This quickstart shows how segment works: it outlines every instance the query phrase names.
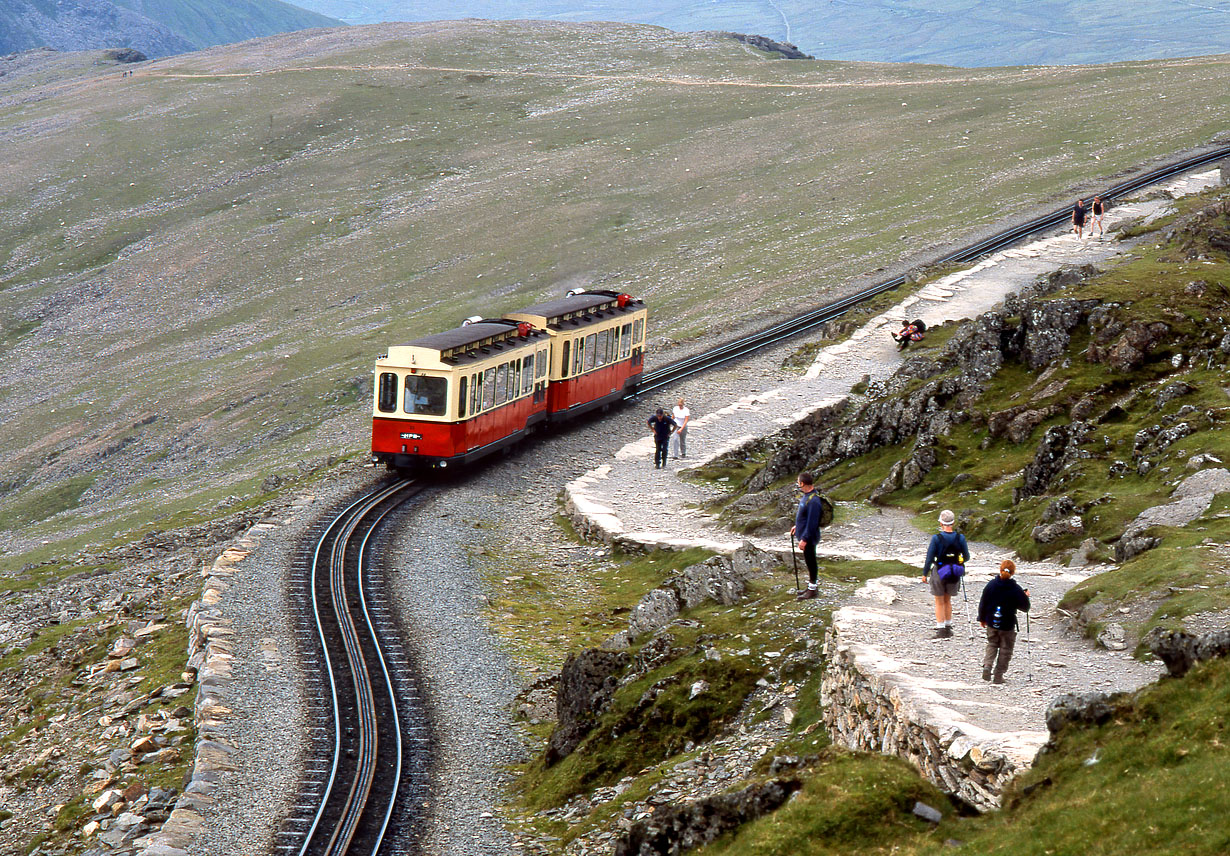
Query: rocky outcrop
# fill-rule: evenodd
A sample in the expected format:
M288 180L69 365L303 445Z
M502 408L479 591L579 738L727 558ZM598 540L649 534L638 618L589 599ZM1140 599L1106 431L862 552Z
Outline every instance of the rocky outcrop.
M1174 677L1180 677L1185 674L1197 663L1216 658L1230 655L1230 630L1223 630L1199 636L1180 631L1155 628L1144 640L1152 652L1165 663L1169 674Z
M1027 498L1044 494L1057 474L1066 468L1079 452L1078 446L1086 439L1090 429L1087 424L1075 422L1068 425L1057 425L1047 429L1040 441L1034 458L1024 469L1022 485L1013 490L1013 503L1018 503Z
M631 658L625 653L590 649L568 656L561 671L556 694L557 725L550 738L545 753L545 761L549 766L570 755L592 729L601 715L607 708L619 684L618 676L628 667Z
M802 785L797 779L789 778L754 784L734 793L718 795L680 806L663 806L648 820L636 823L615 845L614 856L672 856L711 842L721 835L780 807Z
M918 484L935 463L934 440L970 418L968 411L1007 360L1017 360L1038 371L1065 355L1073 334L1100 308L1097 299L1045 299L1048 294L1096 274L1094 267L1066 268L1040 280L1020 294L1008 297L1001 312L989 312L959 326L939 354L908 359L890 380L869 391L872 399L846 412L833 412L824 421L796 425L793 436L785 436L766 466L748 481L747 489L758 492L783 477L805 469L821 473L840 462L882 447L915 440L909 456L890 472L876 493L877 497ZM1064 411L1058 404L1045 407L1025 407L989 417L992 436L1007 434L1016 442L1024 442L1036 426Z
M1045 716L1047 728L1051 735L1051 746L1055 737L1067 727L1071 725L1093 725L1105 723L1114 715L1113 695L1099 692L1089 693L1067 693L1059 695L1048 705Z
M730 32L718 32L718 36L733 39L754 48L770 53L776 53L787 59L814 59L814 57L800 51L796 45L788 42L779 42L761 35L753 35Z

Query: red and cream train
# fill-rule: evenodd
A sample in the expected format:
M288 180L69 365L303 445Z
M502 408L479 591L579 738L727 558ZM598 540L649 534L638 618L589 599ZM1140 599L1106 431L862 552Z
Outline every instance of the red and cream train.
M372 461L400 471L466 464L512 444L540 427L564 421L622 398L642 374L647 311L643 302L623 293L596 290L576 293L493 319L476 320L454 329L389 348L389 353L376 361L373 410Z

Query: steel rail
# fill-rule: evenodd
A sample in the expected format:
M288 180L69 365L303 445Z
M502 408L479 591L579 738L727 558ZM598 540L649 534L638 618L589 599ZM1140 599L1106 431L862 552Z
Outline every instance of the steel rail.
M747 355L816 327L843 314L861 303L904 284L906 276L900 275L875 284L856 293L806 311L779 323L735 340L717 345L704 353L674 361L643 374L633 390L624 397L625 401L634 400L641 395ZM935 265L969 262L1057 226L1069 219L1072 209L1065 206L953 251L929 263ZM1223 146L1141 174L1112 186L1098 195L1112 201L1174 176L1230 157L1230 146Z
M357 639L357 632L347 609L344 583L345 553L355 532L373 510L398 493L416 486L411 481L400 481L377 489L355 501L337 514L318 540L313 553L312 585L312 609L325 663L334 722L334 745L328 782L298 854L306 856L326 831L330 836L323 852L331 855L347 852L371 788L377 745L372 691L365 661ZM342 760L342 725L338 690L317 585L322 556L327 545L330 550L330 581L331 604L343 638L360 713L358 769L346 797L341 818L332 830L322 829L321 824L332 800ZM392 685L375 630L364 602L363 613L376 649L394 711L394 721L397 725L397 770L400 777L401 757L400 728ZM359 553L359 587L362 601L362 554L376 525L396 506L384 510L369 527L362 540ZM379 847L391 816L395 788L382 820L375 847Z

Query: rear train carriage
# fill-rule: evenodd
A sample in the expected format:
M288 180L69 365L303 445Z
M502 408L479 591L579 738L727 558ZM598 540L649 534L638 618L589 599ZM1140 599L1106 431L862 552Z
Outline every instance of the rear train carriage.
M643 372L643 356L647 310L643 302L614 291L586 291L510 313L504 317L547 330L551 338L550 380L547 404L548 420L559 421L620 400Z
M398 469L465 464L517 441L546 416L550 338L543 332L509 320L484 320L390 348L387 356L376 361L372 444L373 460Z

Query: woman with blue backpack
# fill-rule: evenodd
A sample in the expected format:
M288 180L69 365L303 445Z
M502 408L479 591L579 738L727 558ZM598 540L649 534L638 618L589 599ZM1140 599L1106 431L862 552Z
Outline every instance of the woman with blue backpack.
M960 588L965 571L964 565L969 560L969 549L965 538L962 534L954 532L955 516L951 510L944 509L939 516L941 531L932 536L923 569L922 581L928 584L935 601L936 625L934 639L952 638L952 611L951 598ZM934 565L934 574L929 573Z

